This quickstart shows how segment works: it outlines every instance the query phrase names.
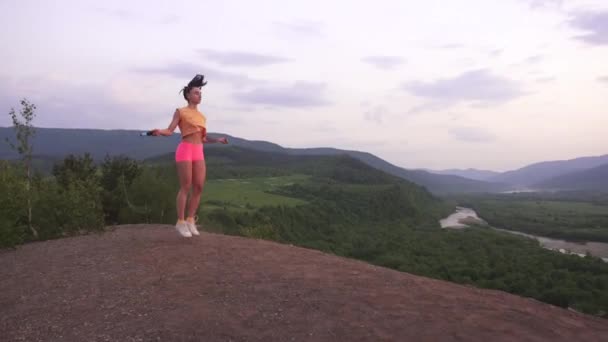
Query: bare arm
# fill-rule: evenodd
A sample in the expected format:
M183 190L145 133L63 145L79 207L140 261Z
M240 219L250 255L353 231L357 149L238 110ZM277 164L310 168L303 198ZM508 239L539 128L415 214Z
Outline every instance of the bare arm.
M226 144L228 143L227 138L223 137L219 138L212 138L207 135L206 134L202 141L205 143L219 143Z
M179 122L180 118L179 112L180 111L176 110L173 116L172 120L167 129L157 129L153 130L153 135L156 136L160 135L167 136L171 136L175 130Z

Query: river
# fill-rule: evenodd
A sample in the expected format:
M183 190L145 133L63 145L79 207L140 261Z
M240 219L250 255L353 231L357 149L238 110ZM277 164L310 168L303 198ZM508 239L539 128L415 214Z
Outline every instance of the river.
M493 229L538 240L541 246L547 249L558 251L562 253L572 253L583 257L588 251L591 255L599 257L608 263L608 243L598 242L591 242L581 243L545 237L509 230L489 226ZM457 207L455 212L449 216L439 221L442 228L457 229L462 229L468 227L467 223L487 223L477 216L475 211L469 208Z

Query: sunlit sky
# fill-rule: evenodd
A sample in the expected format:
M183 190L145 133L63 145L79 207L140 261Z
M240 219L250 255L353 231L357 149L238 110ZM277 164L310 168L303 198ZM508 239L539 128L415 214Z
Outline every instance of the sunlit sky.
M8 113L24 96L37 105L36 126L53 127L148 130L168 126L174 109L186 104L178 91L198 72L208 81L200 108L208 118L208 130L254 140L266 140L288 147L331 147L367 151L400 166L410 168L474 168L504 171L539 161L608 154L608 1L529 0L391 1L269 1L60 1L0 0L0 19L4 28L0 34L0 111ZM0 114L0 126L10 126L10 117Z

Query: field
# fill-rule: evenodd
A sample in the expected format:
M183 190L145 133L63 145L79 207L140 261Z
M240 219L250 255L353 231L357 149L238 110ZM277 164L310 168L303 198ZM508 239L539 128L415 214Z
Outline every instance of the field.
M203 213L222 208L240 211L251 211L263 206L294 206L308 203L301 199L271 193L280 187L295 184L304 184L308 182L310 177L306 175L292 175L290 176L249 178L241 179L216 179L207 181L202 198L202 202L201 209Z

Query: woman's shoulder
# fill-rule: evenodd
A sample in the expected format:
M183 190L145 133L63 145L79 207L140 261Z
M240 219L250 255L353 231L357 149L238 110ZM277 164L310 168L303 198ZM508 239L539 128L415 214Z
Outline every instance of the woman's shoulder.
M179 113L188 112L192 112L196 113L203 114L201 110L199 109L193 109L187 106L182 106L184 107L177 107L176 110L177 111L181 112Z
M191 111L187 106L183 106L185 107L176 107L176 112L180 117L187 113Z

